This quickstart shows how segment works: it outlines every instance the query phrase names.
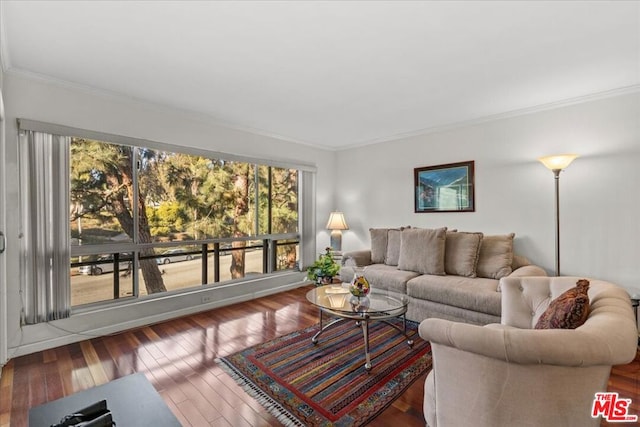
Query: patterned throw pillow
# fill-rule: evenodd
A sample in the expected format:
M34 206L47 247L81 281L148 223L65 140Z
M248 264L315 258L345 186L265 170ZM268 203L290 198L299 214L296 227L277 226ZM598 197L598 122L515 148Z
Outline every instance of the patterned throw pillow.
M566 291L551 302L547 309L539 319L535 326L535 329L574 329L584 324L588 316L590 306L588 294L588 290L590 283L587 279L582 279L577 281L577 286Z

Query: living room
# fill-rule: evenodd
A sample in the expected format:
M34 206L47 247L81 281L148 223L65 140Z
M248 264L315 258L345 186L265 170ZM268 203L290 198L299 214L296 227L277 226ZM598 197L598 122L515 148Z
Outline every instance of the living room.
M640 68L638 2L607 3L561 2L564 12L535 10L540 23L520 11L512 21L528 29L519 35L521 44L503 52L489 51L486 62L481 55L463 58L446 55L447 43L443 43L439 55L456 66L448 71L469 69L443 93L438 93L437 75L394 87L395 93L374 96L363 90L385 91L385 78L401 80L413 75L400 67L378 74L379 59L364 67L352 61L322 69L327 73L344 71L350 79L334 81L334 85L355 84L361 79L375 79L375 84L349 92L348 104L363 110L352 117L354 129L370 129L359 134L349 128L347 120L332 122L344 107L337 103L331 111L306 110L307 117L297 116L297 107L285 99L273 100L271 118L275 121L290 113L298 123L315 120L318 137L308 140L269 128L262 132L257 117L240 124L209 113L195 112L160 97L151 100L103 87L88 74L76 82L48 76L48 69L31 70L28 62L21 63L20 49L12 49L7 24L16 2L0 2L3 27L0 85L4 107L3 185L7 194L1 218L7 250L0 258L0 302L0 365L14 357L80 340L79 332L107 334L200 310L187 296L148 302L146 312L138 306L122 307L110 313L82 313L53 325L21 326L20 249L20 190L12 178L18 176L18 118L80 129L305 166L313 172L313 197L304 214L307 222L299 231L307 237L300 247L301 266L308 265L329 243L329 230L324 229L331 211L343 211L350 229L343 231L342 248L345 252L369 247L369 227L411 226L429 228L446 227L489 234L515 233L514 250L554 275L554 175L536 159L549 154L574 153L580 155L560 176L560 213L562 274L597 278L615 283L632 293L640 289L636 264L640 256L640 199L635 185L640 181ZM414 168L474 160L475 212L414 213ZM222 305L293 288L303 283L303 272L267 282L259 291L232 291L228 294L213 294ZM411 112L416 99L434 99L429 111ZM392 54L397 45L379 51L395 62L407 53ZM510 36L494 28L486 40L497 42ZM169 84L189 90L189 75ZM302 74L307 65L288 63L292 74ZM145 85L144 72L130 82L131 87ZM577 22L576 33L556 30ZM506 16L517 9L497 12L497 22ZM308 104L324 102L315 91ZM377 114L368 120L365 107L374 109ZM266 86L280 87L278 80L267 80ZM342 139L329 131L335 127L343 132ZM440 114L438 102L451 109ZM237 97L243 95L243 87L234 87ZM343 55L353 52L354 45L347 45ZM534 32L548 24L555 29ZM448 43L454 50L459 39ZM512 69L519 60L526 65Z

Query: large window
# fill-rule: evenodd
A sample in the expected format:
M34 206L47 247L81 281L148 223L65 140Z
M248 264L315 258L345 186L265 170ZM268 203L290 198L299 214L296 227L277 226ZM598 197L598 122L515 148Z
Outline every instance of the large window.
M115 298L141 295L242 278L249 274L269 273L269 266L265 267L265 251L271 241L275 249L276 269L293 269L297 262L298 200L298 171L184 153L155 150L145 147L135 147L81 138L72 138L70 145L70 225L72 246L89 246L91 255L72 259L72 305L80 305ZM293 236L279 240L274 238L275 234ZM71 252L86 253L86 247L76 251ZM109 247L119 247L117 253Z
M22 141L21 180L27 193L44 193L45 199L23 204L26 225L42 222L31 213L48 204L47 193L65 194L69 209L60 208L51 215L57 225L66 220L65 227L55 226L51 228L67 236L56 241L67 241L67 256L53 261L51 265L67 263L68 300L71 307L232 281L242 285L246 277L299 269L299 184L301 173L298 169L212 155L194 150L170 149L161 144L134 144L71 136L46 138L47 134L30 132ZM67 170L68 182L61 178L59 185L46 184L49 178L34 176L33 170L38 170L39 163L32 160L31 148L38 135L45 135L40 147L54 146L59 154L51 166L51 171ZM34 248L25 248L25 253L36 252L39 236L48 234L34 229L27 240ZM38 260L24 262L37 270ZM48 252L57 253L59 249L53 248ZM45 162L49 155L43 151Z

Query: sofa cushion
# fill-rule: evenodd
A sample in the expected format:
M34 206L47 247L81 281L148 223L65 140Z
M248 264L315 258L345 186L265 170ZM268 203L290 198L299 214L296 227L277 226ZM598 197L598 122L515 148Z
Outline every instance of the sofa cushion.
M501 313L501 295L497 290L498 280L482 278L470 278L450 275L445 276L422 275L407 281L407 295L411 297L435 302L477 312L484 313L499 317Z
M368 280L373 291L382 290L395 292L406 295L407 289L406 285L407 281L420 275L418 273L410 271L398 270L396 266L390 266L383 264L373 264L365 268L364 273L365 278Z
M401 232L401 238L400 253L398 265L398 269L413 271L424 274L441 275L445 275L445 252L446 228L432 229L414 229L406 229Z
M454 232L447 231L446 235L445 254L445 272L448 274L469 277L476 277L476 271L483 234L484 233Z
M387 252L388 236L388 229L386 228L378 229L370 228L371 248L371 263L384 263Z
M586 279L582 279L577 281L576 287L567 290L551 302L536 324L534 329L574 329L585 323L589 314L589 301L588 290L590 282Z
M513 239L515 234L512 233L505 235L484 236L481 243L478 263L476 271L478 277L497 279L507 276L512 272L513 252Z

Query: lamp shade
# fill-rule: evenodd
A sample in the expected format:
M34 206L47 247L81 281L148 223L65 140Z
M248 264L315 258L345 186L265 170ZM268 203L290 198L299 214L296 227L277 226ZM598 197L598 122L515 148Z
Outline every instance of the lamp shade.
M345 220L343 212L331 212L326 228L330 230L348 230L348 226Z
M579 156L575 154L562 154L560 155L552 155L538 158L538 160L544 164L544 166L553 171L556 170L563 170L569 166L574 159Z

